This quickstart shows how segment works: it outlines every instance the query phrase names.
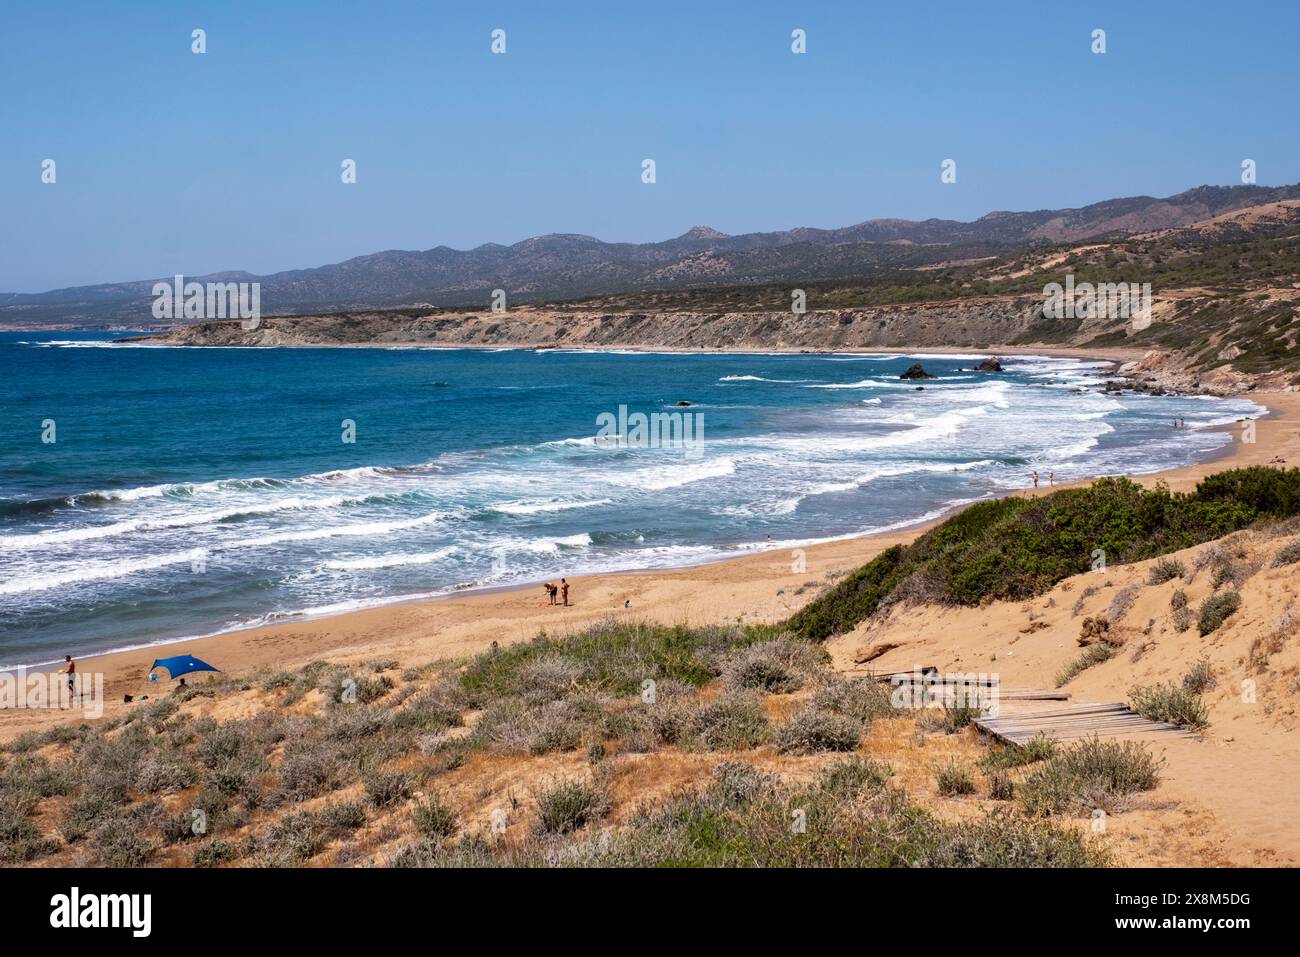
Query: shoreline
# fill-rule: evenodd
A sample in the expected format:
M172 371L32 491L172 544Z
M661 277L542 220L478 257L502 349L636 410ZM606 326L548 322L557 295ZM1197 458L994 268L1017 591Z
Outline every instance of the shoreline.
M659 346L641 343L574 343L555 345L541 340L511 344L380 341L357 342L283 343L269 345L201 344L178 342L143 342L168 336L185 326L165 331L138 334L111 341L127 346L145 348L220 349L272 350L277 349L358 349L498 352L503 351L616 353L621 352L682 355L707 354L743 355L877 355L985 357L1004 356L1087 359L1111 364L1115 368L1130 360L1139 359L1150 350L1146 348L1109 347L1094 349L1086 346L1006 345L905 348L901 347L847 347L840 349L771 346L760 349L751 348ZM111 334L109 330L68 329L48 331ZM294 315L267 318L302 318ZM0 330L38 332L46 330Z
M143 348L288 349L330 348L427 349L438 351L546 351L607 353L765 355L894 355L954 359L1006 356L1076 359L1108 364L1109 369L1099 370L1099 379L1112 374L1125 362L1144 353L1140 349L1068 347L994 346L979 350L953 349L853 348L837 351L802 348L746 349L704 348L678 349L618 344L562 346L526 345L507 347L486 344L360 343L289 344L262 346L131 343L132 339L153 337L149 335L113 340ZM93 651L73 652L77 660L94 660L170 648L266 628L286 627L403 605L443 602L474 595L484 595L540 587L540 580L506 584L463 587L375 599L373 603L352 609L313 613L311 609L266 613L281 616L279 621L247 621L202 634L175 636ZM812 536L782 543L784 548L819 548L832 543L911 531L919 534L972 503L963 501L875 531L859 531L827 537ZM745 559L772 552L772 545L674 566L642 566L580 574L584 578L615 575L647 575L688 570ZM0 666L0 671L23 669L32 674L47 671L62 664L61 656L49 660ZM1230 444L1210 452L1200 464L1207 464L1227 454ZM1274 413L1266 407L1263 419ZM77 330L94 333L99 330Z
M79 671L104 674L106 719L123 710L123 694L165 694L170 682L148 683L148 666L154 659L177 653L195 654L229 673L263 673L294 668L321 656L344 662L396 656L405 665L477 654L492 645L530 640L541 631L572 631L612 617L664 624L755 623L781 620L805 603L798 595L861 566L892 545L908 543L953 513L955 507L937 517L894 530L823 541L805 546L775 548L695 565L595 573L571 577L573 605L548 607L537 584L527 583L396 601L358 610L311 618L302 618L78 657ZM1191 489L1203 476L1232 467L1267 463L1279 456L1290 466L1300 463L1300 393L1260 393L1253 397L1268 410L1260 419L1254 445L1234 441L1202 461L1174 469L1131 477L1142 485L1166 482L1174 491ZM56 711L9 711L0 718L0 739L68 718ZM1053 491L1089 483L1091 477L1056 485ZM1009 494L1033 494L1028 489Z

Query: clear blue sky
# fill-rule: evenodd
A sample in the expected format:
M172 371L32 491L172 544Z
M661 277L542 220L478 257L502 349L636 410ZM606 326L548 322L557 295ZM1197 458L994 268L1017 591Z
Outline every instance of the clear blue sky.
M1242 158L1256 159L1261 185L1300 182L1300 3L1280 2L848 2L650 3L246 2L7 2L0 56L0 290L29 292L70 285L238 269L261 273L323 264L383 249L509 243L545 232L581 232L616 241L659 241L701 223L729 232L844 225L876 217L973 219L991 210L1075 206L1127 194L1167 195L1198 184L1238 184ZM639 164L647 156L657 161L658 183L642 185ZM491 55L489 33L506 29L508 54ZM808 54L790 53L790 31L807 30ZM958 183L940 183L939 163L957 159ZM358 163L358 184L340 184L340 161ZM1090 53L1090 31L1106 29L1108 53ZM56 159L58 184L40 183L40 163ZM208 53L192 55L190 33L206 28Z

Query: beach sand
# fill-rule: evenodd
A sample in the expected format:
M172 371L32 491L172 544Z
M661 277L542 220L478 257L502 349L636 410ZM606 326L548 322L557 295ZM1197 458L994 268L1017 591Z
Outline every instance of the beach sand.
M571 607L549 607L540 583L511 589L468 593L417 603L401 603L311 620L300 620L134 650L77 659L79 671L104 673L107 718L130 706L121 701L124 694L155 696L171 688L171 681L148 682L148 669L154 659L184 653L195 655L226 671L250 676L297 667L313 659L326 657L341 662L395 656L406 666L479 653L496 641L503 645L531 639L540 632L563 633L609 617L673 624L750 623L780 621L812 598L830 574L850 572L893 544L907 544L935 522L905 530L811 545L801 551L774 549L720 562L679 569L571 576ZM1190 490L1204 475L1231 467L1268 463L1279 456L1289 465L1300 465L1300 393L1251 394L1249 398L1268 407L1272 414L1258 421L1255 443L1235 442L1211 462L1134 478L1147 486L1163 480L1176 490ZM32 710L0 712L0 741L69 718L69 713Z

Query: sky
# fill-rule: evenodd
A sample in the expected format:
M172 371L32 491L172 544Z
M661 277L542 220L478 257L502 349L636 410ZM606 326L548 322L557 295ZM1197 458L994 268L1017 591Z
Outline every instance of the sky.
M1200 184L1238 185L1243 159L1254 159L1261 186L1300 182L1300 5L1293 0L1230 4L1197 0L1141 2L749 2L551 3L154 0L20 3L5 1L0 27L0 292L33 292L68 286L240 269L260 274L329 263L387 249L466 248L560 231L634 243L668 239L699 223L729 233L847 225L876 217L973 219L991 211L1071 207L1130 194L1169 195ZM794 29L806 31L806 54L791 52ZM956 183L940 181L945 159L956 160ZM194 29L206 30L206 53L192 53ZM642 160L654 159L656 183L642 183ZM356 183L340 181L345 159L356 162ZM505 30L506 53L490 51L495 29ZM1106 53L1092 53L1095 29L1105 30ZM55 160L55 183L41 182L46 159Z

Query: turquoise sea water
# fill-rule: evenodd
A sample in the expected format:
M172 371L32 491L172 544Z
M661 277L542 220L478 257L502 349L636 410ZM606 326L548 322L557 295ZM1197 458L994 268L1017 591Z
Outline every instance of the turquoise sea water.
M1230 442L1233 422L1264 411L1247 400L1101 395L1097 363L1036 357L1011 358L1003 376L970 372L971 356L793 355L393 349L202 349L123 347L103 335L0 333L0 665L46 662L67 652L88 653L408 598L605 570L683 565L911 524L958 504L1026 485L1033 468L1058 479L1157 471L1203 458ZM633 448L595 441L601 413L616 415L621 405L630 413L683 412L702 416L704 441L697 447ZM919 391L898 374L918 359L938 377ZM1170 429L1174 416L1185 418L1188 430Z

